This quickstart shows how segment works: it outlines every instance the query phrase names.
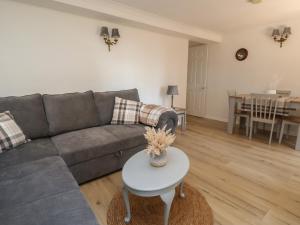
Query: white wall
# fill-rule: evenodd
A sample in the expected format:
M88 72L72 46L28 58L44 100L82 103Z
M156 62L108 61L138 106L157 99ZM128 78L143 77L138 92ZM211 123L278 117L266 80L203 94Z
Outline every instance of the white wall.
M275 89L292 90L292 95L300 96L300 17L299 20L288 21L284 21L280 23L272 24L235 32L228 35L224 35L223 39L223 43L209 45L208 91L207 96L207 117L218 120L227 121L228 105L227 90L232 90L236 89L238 93L262 92L268 89ZM292 34L285 44L280 48L278 43L274 42L271 37L272 27L277 27L281 25L287 25L292 27ZM249 52L248 58L244 61L240 62L235 59L235 52L242 47L247 48Z
M98 91L117 90L138 87L143 102L170 105L170 97L165 95L166 85L171 84L179 84L180 95L174 99L177 106L185 106L186 96L186 85L188 50L188 40L107 22L53 10L7 0L0 0L0 96L31 94L36 92L45 93L57 93L92 90ZM119 28L121 37L117 46L112 47L112 51L108 52L107 47L99 36L99 30L102 25Z

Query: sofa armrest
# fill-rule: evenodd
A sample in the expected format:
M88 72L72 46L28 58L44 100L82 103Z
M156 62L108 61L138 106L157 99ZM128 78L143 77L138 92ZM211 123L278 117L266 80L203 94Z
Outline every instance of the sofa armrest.
M168 111L163 113L162 113L159 119L159 121L156 127L156 129L161 128L161 129L165 127L163 126L166 126L166 130L171 129L172 133L175 133L175 131L177 127L178 122L178 118L177 114L173 111Z

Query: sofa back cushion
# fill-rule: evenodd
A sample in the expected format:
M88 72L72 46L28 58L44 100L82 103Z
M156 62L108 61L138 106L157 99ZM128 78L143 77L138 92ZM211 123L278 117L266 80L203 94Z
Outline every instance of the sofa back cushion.
M114 107L115 103L115 97L117 97L129 100L136 101L140 101L139 95L137 89L131 89L129 90L116 91L104 92L96 92L94 93L94 97L96 105L100 122L101 126L102 125L110 124L113 116Z
M43 97L45 109L49 125L49 131L51 136L52 136L66 132L76 130L97 126L99 125L99 121L95 104L92 91L88 91L83 93L71 93L52 95L44 95Z
M42 97L40 94L35 94L31 95L17 97L0 97L0 112L9 111L13 116L16 122L20 127L25 134L26 138L33 139L44 137L48 137L49 130L43 104Z

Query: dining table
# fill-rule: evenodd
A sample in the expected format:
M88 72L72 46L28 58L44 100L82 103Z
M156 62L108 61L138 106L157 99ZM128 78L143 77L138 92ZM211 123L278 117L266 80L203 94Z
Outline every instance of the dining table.
M245 99L251 99L251 94L238 94L236 95L229 95L229 111L228 116L227 131L229 134L233 134L235 119L235 115L236 109L238 105L244 103ZM297 97L289 96L287 97L282 97L282 101L284 101L284 104L287 109L300 110L300 97ZM300 126L298 126L298 129L296 141L295 150L300 150Z

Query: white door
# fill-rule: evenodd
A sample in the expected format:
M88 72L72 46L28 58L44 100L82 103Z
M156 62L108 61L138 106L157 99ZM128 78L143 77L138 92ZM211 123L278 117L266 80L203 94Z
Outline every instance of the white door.
M207 67L208 49L206 45L199 45L189 48L188 68L187 91L187 114L195 116L201 117L205 116L206 110L206 93L207 71Z

